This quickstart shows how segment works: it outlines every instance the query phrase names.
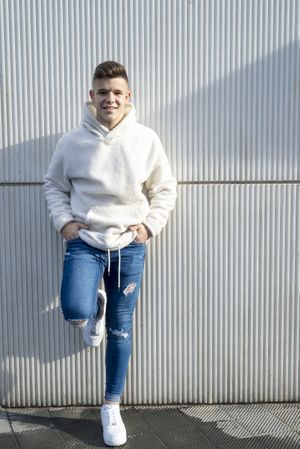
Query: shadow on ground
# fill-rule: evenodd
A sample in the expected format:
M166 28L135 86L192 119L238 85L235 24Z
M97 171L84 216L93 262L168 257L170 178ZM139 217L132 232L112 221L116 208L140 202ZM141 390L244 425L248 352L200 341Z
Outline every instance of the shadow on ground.
M125 407L121 410L128 434L128 440L123 448L154 449L203 449L228 448L251 449L295 449L300 447L300 404L276 404L272 405L183 406L133 407ZM64 408L50 409L28 409L2 410L0 422L0 447L7 449L25 448L30 449L70 448L74 447L87 448L102 448L106 447L103 440L98 408Z

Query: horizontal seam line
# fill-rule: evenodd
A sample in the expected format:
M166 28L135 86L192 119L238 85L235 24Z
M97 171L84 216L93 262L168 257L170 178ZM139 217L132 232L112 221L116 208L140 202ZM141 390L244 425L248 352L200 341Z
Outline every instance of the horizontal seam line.
M23 186L38 185L42 185L45 183L41 182L0 182L0 186Z
M225 185L227 184L232 185L255 184L300 184L300 180L249 180L247 181L177 181L177 185ZM41 186L45 183L41 182L0 182L0 187L11 186Z
M231 184L241 185L244 184L300 184L300 180L249 180L247 181L178 181L177 184L180 185L199 185L220 184L224 184L222 185Z

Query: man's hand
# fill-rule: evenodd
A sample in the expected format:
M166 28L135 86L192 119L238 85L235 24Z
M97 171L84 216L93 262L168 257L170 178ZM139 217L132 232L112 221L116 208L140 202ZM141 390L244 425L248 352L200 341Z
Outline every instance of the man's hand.
M143 243L151 237L151 233L149 229L143 224L141 223L142 224L133 225L129 226L128 230L137 232L137 235L134 241L137 243Z
M63 236L66 241L71 240L72 240L79 237L79 230L82 229L88 229L88 226L82 223L76 222L69 222L62 228L62 232L61 230Z

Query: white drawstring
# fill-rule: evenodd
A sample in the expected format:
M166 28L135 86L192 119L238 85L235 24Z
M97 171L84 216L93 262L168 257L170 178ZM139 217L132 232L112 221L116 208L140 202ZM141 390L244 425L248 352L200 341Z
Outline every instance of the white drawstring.
M121 249L119 244L118 249L118 288L120 291L121 279ZM107 248L108 258L108 266L107 270L108 272L108 276L110 276L111 262L111 257L110 250L111 249Z
M119 258L118 265L118 288L120 291L121 275L121 253L120 244L118 247L118 254Z
M111 249L107 248L108 254L108 276L110 276L111 261L110 250Z

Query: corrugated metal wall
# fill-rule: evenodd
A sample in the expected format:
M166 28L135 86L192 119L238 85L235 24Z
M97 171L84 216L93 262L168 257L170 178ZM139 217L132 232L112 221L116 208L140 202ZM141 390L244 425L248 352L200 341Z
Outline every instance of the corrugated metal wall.
M60 311L58 296L63 254L62 243L49 223L42 191L42 180L58 136L80 122L82 104L86 99L94 66L104 59L115 59L126 64L140 121L154 128L160 134L178 181L178 202L167 229L149 245L144 284L136 314L132 357L124 399L127 403L295 401L300 399L300 268L299 264L300 236L300 128L299 124L300 94L300 3L295 0L0 0L0 71L1 81L0 128L0 233L1 247L0 324L1 348L0 405L12 406L96 404L102 401L104 381L104 349L85 349L79 332L65 325Z

